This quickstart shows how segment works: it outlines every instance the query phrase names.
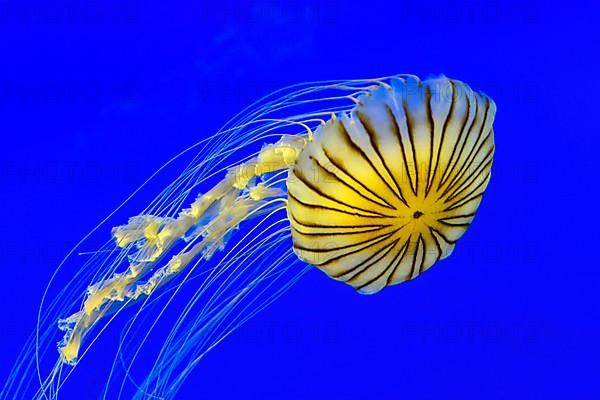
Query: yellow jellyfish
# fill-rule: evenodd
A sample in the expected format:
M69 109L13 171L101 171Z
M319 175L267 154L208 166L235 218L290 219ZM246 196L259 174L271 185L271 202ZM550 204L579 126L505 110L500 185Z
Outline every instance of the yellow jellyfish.
M54 276L40 307L37 330L15 366L0 396L7 398L32 391L35 398L55 398L105 329L127 310L134 309L123 326L112 367L103 387L104 398L123 397L132 383L135 398L172 398L199 361L247 320L274 301L313 266L364 294L373 294L385 288L414 278L451 254L456 243L471 224L490 179L494 150L493 122L496 109L493 100L462 82L442 77L423 80L407 74L376 79L316 82L292 86L270 94L244 110L214 135L184 151L167 164L196 152L188 166L149 206L123 224L112 228L112 239L96 251L73 257L85 245L85 239L72 251L54 275L70 260L86 259L52 299L48 299ZM150 344L153 330L167 315L175 297L188 296L158 348ZM63 333L55 363L43 363L57 332L56 321ZM144 371L134 378L135 364L150 351L153 362L144 362Z

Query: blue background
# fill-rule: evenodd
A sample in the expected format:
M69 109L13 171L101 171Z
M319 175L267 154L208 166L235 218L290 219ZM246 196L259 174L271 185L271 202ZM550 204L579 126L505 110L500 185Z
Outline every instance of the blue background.
M367 2L325 1L321 2L253 1L182 3L118 2L0 1L0 245L0 382L5 379L34 322L43 287L65 252L172 155L207 136L254 99L284 85L311 80L367 78L401 73L446 75L464 81L494 98L498 108L495 130L497 144L493 178L473 226L458 245L455 254L418 279L370 297L358 295L315 270L232 339L222 344L198 367L180 393L180 398L319 399L434 399L599 398L599 330L597 248L597 93L597 6L592 2L547 3L539 1ZM92 355L65 393L65 398L88 398L86 388L98 382L93 363L104 360L102 353Z

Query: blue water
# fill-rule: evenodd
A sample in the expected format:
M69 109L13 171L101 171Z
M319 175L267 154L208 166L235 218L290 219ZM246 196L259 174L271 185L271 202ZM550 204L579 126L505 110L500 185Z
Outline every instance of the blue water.
M35 323L42 291L62 256L168 158L211 133L254 99L287 84L313 80L367 78L406 72L424 77L444 73L490 95L497 102L495 162L492 179L476 220L451 257L417 279L372 296L361 296L315 270L276 303L210 354L182 388L179 398L268 399L530 399L599 398L599 349L597 241L597 123L597 6L594 2L484 1L421 2L403 1L353 3L337 0L305 3L293 1L207 1L195 4L155 2L0 1L0 193L2 216L0 223L0 382L4 380ZM98 350L89 356L65 389L64 398L96 398L86 389L98 386L102 362L113 358Z

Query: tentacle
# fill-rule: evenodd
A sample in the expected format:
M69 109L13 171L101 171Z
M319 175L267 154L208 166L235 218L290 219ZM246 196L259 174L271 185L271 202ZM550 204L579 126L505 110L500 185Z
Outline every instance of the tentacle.
M241 220L240 215L250 213L270 198L279 196L274 185L256 181L273 177L270 157L287 157L295 146L294 140L309 141L312 132L334 113L351 108L356 95L387 78L372 80L322 81L291 86L269 94L240 112L213 135L192 145L168 161L75 246L53 273L40 304L36 330L23 350L0 394L0 398L25 397L35 391L35 398L54 398L75 369L63 370L65 361L82 360L87 349L121 312L131 304L158 297L158 287L169 294L166 283L189 268L199 259L206 260L218 248ZM105 234L107 223L117 218L134 199L143 195L153 185L182 163L183 172L127 224L114 230L114 238L103 243L95 239ZM55 358L56 320L63 318L62 326L66 331L61 347L61 360ZM284 138L274 147L261 148L261 143L278 141L274 138ZM203 195L198 194L199 188L214 187ZM244 175L246 167L254 172L254 178ZM239 154L242 149L251 156L240 158ZM79 311L65 318L73 309Z

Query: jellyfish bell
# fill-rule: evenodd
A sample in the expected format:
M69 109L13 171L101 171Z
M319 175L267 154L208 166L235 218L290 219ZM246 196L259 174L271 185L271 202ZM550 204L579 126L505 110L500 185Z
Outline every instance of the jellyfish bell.
M178 155L196 153L185 170L136 216L112 229L112 239L76 268L69 282L55 282L56 271L48 287L60 285L61 290L55 297L42 299L36 331L23 351L0 394L1 399L32 393L34 398L56 398L76 368L84 364L87 352L109 326L117 324L125 309L136 310L123 326L112 366L102 390L105 397L123 397L131 383L134 398L153 397L172 398L205 355L249 319L277 299L313 267L363 293L368 295L418 276L449 254L473 220L490 177L494 151L493 122L496 107L489 97L473 91L462 82L441 77L422 81L414 76L400 75L381 79L319 82L292 86L270 94L242 111L217 132ZM170 325L159 346L152 346L152 336L166 319ZM61 329L58 353L48 352ZM179 298L186 296L177 312L169 312ZM65 259L79 261L75 256L80 243ZM249 157L241 150L260 145ZM51 359L49 370L44 370L44 359Z
M359 97L356 107L331 119L315 133L315 138L306 145L292 168L288 182L288 209L295 251L301 259L316 266L332 278L345 282L363 293L372 294L388 286L414 278L451 253L457 240L464 234L473 219L489 180L494 151L492 124L496 106L487 96L473 92L466 84L442 78L423 81L409 78L391 80L391 86L382 86Z

